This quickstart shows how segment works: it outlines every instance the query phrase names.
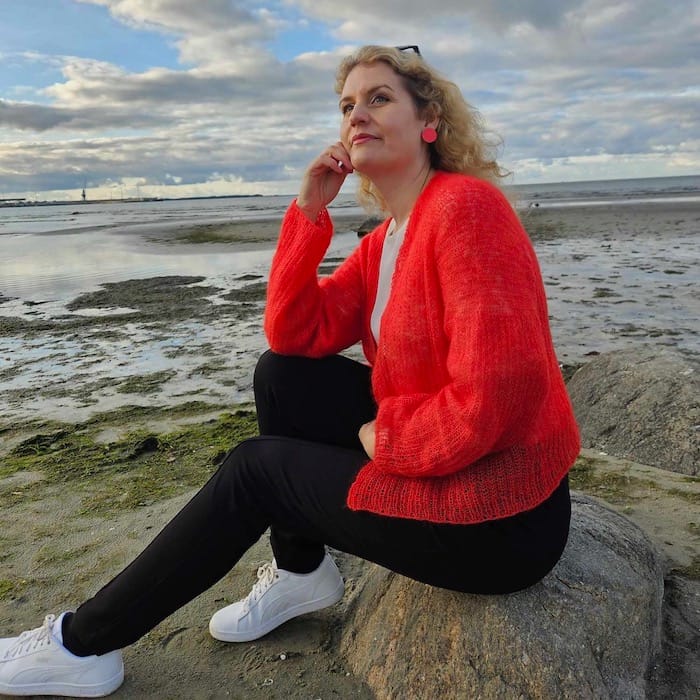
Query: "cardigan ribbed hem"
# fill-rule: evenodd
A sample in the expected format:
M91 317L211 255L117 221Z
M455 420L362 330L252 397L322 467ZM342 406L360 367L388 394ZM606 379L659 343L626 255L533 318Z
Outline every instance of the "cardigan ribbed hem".
M578 433L568 432L546 443L527 447L518 447L488 456L448 476L418 478L382 473L372 461L362 468L351 486L348 496L348 507L352 510L372 512L379 515L425 521L441 524L474 524L512 516L533 509L545 501L557 488L579 454ZM513 478L518 480L519 488L513 489Z

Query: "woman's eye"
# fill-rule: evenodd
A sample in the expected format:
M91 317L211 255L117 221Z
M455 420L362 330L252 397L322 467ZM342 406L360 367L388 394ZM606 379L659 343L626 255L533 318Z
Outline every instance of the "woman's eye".
M389 98L382 94L378 94L372 96L369 100L369 105L381 105L385 103L389 102ZM355 103L345 102L341 107L341 115L347 115L351 113L355 106Z

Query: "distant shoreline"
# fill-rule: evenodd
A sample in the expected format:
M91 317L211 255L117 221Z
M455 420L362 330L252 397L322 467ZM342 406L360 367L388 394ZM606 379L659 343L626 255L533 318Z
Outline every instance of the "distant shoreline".
M0 199L0 208L9 207L56 206L65 206L70 205L81 206L91 204L135 203L165 201L186 201L216 199L236 199L245 198L262 197L265 195L259 194L246 195L238 194L230 195L197 196L181 197L135 197L102 199L70 200L34 200L28 201L22 198L14 199Z
M579 198L583 194L587 194L586 198L621 199L659 196L664 197L690 196L700 199L700 173L688 175L669 175L657 177L618 178L591 180L576 180L526 183L502 181L501 186L505 192L511 192L522 195L522 199L525 204L536 201L542 202L563 197ZM0 197L0 207L14 207L95 204L123 202L130 203L138 202L237 199L252 197L293 197L293 194L281 193L266 195L255 193L251 194L200 195L174 197L162 196L115 198L106 199L34 200L18 197Z

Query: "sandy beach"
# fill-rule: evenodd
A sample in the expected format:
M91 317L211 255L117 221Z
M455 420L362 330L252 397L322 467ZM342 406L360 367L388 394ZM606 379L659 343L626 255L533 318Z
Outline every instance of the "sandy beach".
M84 290L40 298L9 294L0 287L0 554L0 635L38 626L47 612L59 612L83 600L138 553L216 467L228 447L256 432L252 405L252 373L257 356L266 348L261 326L267 271L278 232L279 219L143 228L123 236L119 248L134 257L172 260L172 273L121 278L116 268L107 282L89 280ZM553 336L564 372L569 373L596 354L640 344L674 348L697 357L700 347L700 206L699 202L529 208L521 216L537 250L548 295ZM258 565L270 558L268 542L264 537L232 573L125 652L127 679L116 698L373 698L363 681L349 674L335 651L350 593L361 584L362 566L350 556L337 555L350 592L338 606L291 622L255 644L225 645L209 638L206 626L212 611L248 592ZM617 492L612 496L596 483L579 484L638 522L663 552L667 568L697 581L698 526L695 501L674 496L675 479L653 470L644 477L657 480L664 495ZM338 237L323 264L322 275L333 270L356 244L357 214L337 218ZM596 468L613 472L621 465L600 460ZM360 358L358 347L348 353Z

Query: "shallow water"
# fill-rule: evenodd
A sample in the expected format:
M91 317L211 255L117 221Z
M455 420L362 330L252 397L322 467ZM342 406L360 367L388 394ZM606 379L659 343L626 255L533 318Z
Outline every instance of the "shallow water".
M0 425L19 420L42 418L79 421L92 414L129 404L146 405L207 401L220 406L252 401L252 374L255 360L266 347L261 325L264 293L254 293L252 301L233 306L224 296L233 290L244 289L265 279L273 252L272 243L267 249L241 251L230 245L176 245L146 244L138 237L102 233L91 236L88 250L81 234L11 237L12 247L3 250L3 260L13 260L13 265L3 267L0 279L0 317L47 324L46 330L22 329L0 335ZM79 295L99 289L102 284L111 282L130 287L127 281L165 276L200 276L206 279L189 286L215 288L200 301L203 311L183 320L163 303L162 318L143 318L137 303L109 308L83 308L68 310L67 305ZM150 377L160 372L169 374L157 387L131 393L122 391L126 380L133 376ZM336 236L327 255L343 259L357 243L357 235L349 233ZM75 330L66 331L61 322L79 320ZM124 322L124 313L134 315L134 322ZM81 317L91 322L79 325ZM105 325L93 322L101 318Z
M197 245L146 245L139 236L119 234L107 231L89 233L66 233L46 235L25 234L2 237L0 257L0 293L7 297L18 297L22 303L39 301L52 303L69 299L82 292L97 288L100 284L128 279L167 275L204 275L216 278L242 274L248 271L264 271L269 264L272 244L265 250L236 250L233 246ZM6 312L6 308L0 305L0 311Z

